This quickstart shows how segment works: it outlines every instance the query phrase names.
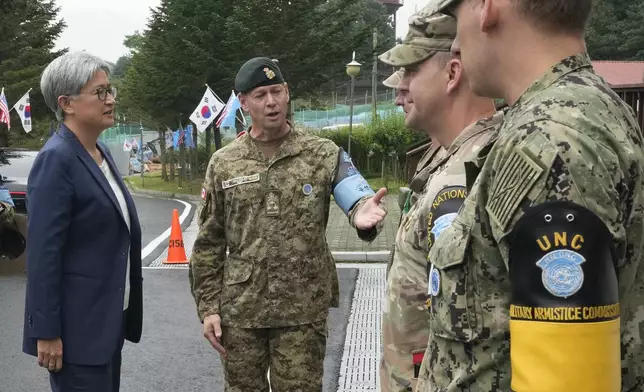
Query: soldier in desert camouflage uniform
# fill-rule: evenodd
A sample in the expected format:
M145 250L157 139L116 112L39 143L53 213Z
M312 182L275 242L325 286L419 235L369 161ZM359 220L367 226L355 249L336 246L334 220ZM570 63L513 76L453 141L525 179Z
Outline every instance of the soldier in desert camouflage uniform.
M473 91L480 95L504 98L510 108L494 142L481 149L477 158L466 164L469 194L455 222L443 232L430 252L432 297L428 359L418 391L519 392L530 391L567 392L632 392L644 390L644 266L642 259L644 228L644 166L643 139L633 111L594 71L583 41L585 25L591 9L591 0L442 0L431 2L432 10L447 12L457 17L458 35L452 50L459 50Z
M409 78L404 78L404 69L402 67L382 83L386 86L397 90L395 104L401 107L406 118L411 108L408 98L409 90ZM438 157L443 150L439 143L432 143L431 139L421 147L426 149L419 161L415 170L412 183L418 184L422 182L423 185L427 179L427 175L420 173L430 164L433 159ZM420 193L412 192L410 188L405 187L401 187L398 202L401 213L400 219L398 227L413 204L417 201ZM386 270L387 277L388 276L395 256L395 244L393 244ZM421 129L415 130L421 132L427 132Z
M275 392L317 392L321 391L327 332L326 323L329 308L338 306L338 280L334 261L326 242L326 231L331 195L364 240L372 240L376 236L386 212L380 202L387 189L380 189L376 195L353 165L348 155L331 141L296 129L285 118L288 107L288 88L277 65L268 58L253 58L241 67L234 83L243 109L250 112L253 124L245 134L212 155L207 169L199 218L199 231L190 260L190 281L200 320L204 323L204 334L223 359L226 392L268 392L267 372L270 366L271 389Z
M474 96L470 89L457 56L450 55L450 48L456 33L455 19L446 15L431 15L421 11L410 18L409 33L402 43L380 56L381 60L390 65L405 67L404 81L409 85L409 112L406 117L406 124L413 129L424 129L435 142L434 152L430 149L421 160L418 170L411 183L411 187L418 200L412 204L408 214L404 216L396 236L394 260L387 281L386 303L383 315L382 333L384 350L380 370L382 391L413 391L429 337L429 314L426 305L428 294L428 252L436 238L455 216L465 197L465 172L463 161L473 156L481 145L485 145L502 118L502 114L496 114L493 100Z

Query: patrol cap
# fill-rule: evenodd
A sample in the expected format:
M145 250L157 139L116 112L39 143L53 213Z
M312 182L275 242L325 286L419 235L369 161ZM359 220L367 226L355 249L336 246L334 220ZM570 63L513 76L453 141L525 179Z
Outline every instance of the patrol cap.
M431 0L424 8L428 13L433 14L437 12L443 12L450 6L458 2L456 1L458 0Z
M452 44L456 36L456 19L443 13L429 12L432 3L411 16L409 20L409 30L403 42L379 56L380 61L393 66L406 67L423 61L429 58L437 52L449 52Z
M383 80L383 85L387 87L397 89L404 75L404 68L400 68L400 69L387 78L384 82Z
M258 87L284 83L284 79L282 75L281 71L276 62L267 57L257 57L249 60L241 66L235 78L234 87L238 93L244 93Z

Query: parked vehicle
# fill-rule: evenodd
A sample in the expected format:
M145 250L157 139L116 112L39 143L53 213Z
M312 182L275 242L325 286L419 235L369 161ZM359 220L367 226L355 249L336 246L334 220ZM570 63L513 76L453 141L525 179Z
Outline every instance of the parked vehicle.
M14 202L17 213L27 215L26 202L27 181L29 172L39 151L34 151L9 148L0 148L0 180L9 191Z

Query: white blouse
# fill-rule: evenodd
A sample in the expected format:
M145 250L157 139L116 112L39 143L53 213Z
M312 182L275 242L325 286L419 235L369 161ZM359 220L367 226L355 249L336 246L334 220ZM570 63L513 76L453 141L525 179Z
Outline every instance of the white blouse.
M105 158L103 161L100 167L103 173L106 177L115 195L128 228L129 231L131 226L129 211L122 191L111 170ZM130 287L130 250L128 249L127 255L128 253L126 272L124 296L124 303L123 310L127 309L129 301Z

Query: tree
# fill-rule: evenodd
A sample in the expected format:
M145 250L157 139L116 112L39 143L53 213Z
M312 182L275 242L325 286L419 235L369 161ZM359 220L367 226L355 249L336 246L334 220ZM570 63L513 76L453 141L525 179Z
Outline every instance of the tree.
M118 78L122 77L130 66L131 64L131 57L129 56L121 56L116 62L112 71L112 76Z
M292 98L309 93L333 78L344 74L344 66L354 50L364 58L371 58L372 28L377 27L380 34L379 47L382 51L393 45L393 30L384 6L371 0L311 0L304 2L295 2L288 0L237 0L231 8L229 0L163 0L158 8L154 9L142 40L134 39L137 48L132 57L132 65L126 73L123 83L123 103L148 113L162 123L174 126L180 117L186 120L201 98L206 83L225 100L233 86L237 70L248 59L255 56L266 56L277 59L290 87Z
M644 60L644 31L641 27L641 22L644 18L644 5L641 1L623 0L594 0L593 5L593 11L587 28L586 39L589 53L594 60Z
M0 0L0 58L0 86L4 86L10 108L26 92L31 88L30 99L33 126L34 130L28 136L20 129L19 120L16 114L12 111L12 121L16 130L11 132L11 139L17 141L27 138L41 137L48 129L49 120L54 118L53 113L47 108L40 90L40 76L47 64L67 50L54 51L55 42L65 27L65 22L57 20L59 9L53 0ZM7 129L3 123L0 127L0 146L8 146L9 140Z

